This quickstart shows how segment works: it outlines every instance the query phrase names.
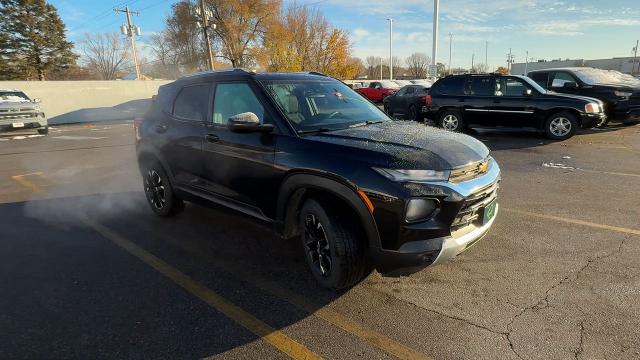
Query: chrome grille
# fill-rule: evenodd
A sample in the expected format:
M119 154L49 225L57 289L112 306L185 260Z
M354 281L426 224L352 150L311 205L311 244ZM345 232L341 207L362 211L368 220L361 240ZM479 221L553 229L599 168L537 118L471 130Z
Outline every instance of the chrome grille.
M499 182L496 182L478 191L466 198L458 214L451 225L451 230L454 231L474 223L481 220L482 213L481 210L497 198L497 194L499 186Z

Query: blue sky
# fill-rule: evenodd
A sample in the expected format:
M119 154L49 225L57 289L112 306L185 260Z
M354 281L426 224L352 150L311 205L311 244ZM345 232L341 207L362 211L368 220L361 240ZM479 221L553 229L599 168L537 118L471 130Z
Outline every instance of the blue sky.
M640 36L640 2L636 0L566 0L440 0L440 43L438 60L447 64L449 55L449 33L453 33L453 66L470 67L472 54L476 54L476 62L485 62L485 41L489 41L488 62L494 68L505 63L506 55L511 47L517 63L525 60L525 51L529 50L529 58L537 59L570 58L606 58L632 55L631 50ZM353 51L356 56L363 58L369 55L388 56L388 17L394 18L394 55L405 57L414 52L431 54L432 32L433 0L297 0L298 4L308 4L318 9L335 25L349 32L353 43ZM103 32L118 31L118 27L124 20L123 14L115 14L111 9L115 6L129 5L132 9L141 11L141 16L133 18L146 34L161 30L173 0L83 0L49 0L59 11L68 28L68 35L73 40L80 38L84 32ZM141 43L144 52L144 36Z

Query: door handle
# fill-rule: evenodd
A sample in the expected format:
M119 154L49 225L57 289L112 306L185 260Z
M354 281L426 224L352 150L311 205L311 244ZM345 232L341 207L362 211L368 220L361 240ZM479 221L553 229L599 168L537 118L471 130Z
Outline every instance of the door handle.
M156 125L155 130L156 128L156 132L161 133L163 133L167 131L168 130L168 126L163 124L158 124L160 125Z
M206 141L210 143L214 143L219 141L219 137L217 135L213 134L207 134L205 137Z

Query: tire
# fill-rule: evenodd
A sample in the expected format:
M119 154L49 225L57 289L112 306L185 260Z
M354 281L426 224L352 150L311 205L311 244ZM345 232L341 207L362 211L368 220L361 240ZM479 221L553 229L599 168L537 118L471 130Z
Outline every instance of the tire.
M423 122L423 119L420 119L420 116L415 106L413 104L409 106L407 114L408 115L408 119L411 120L421 122Z
M172 217L181 212L184 208L184 201L176 197L175 193L168 177L163 167L157 162L149 162L142 170L144 189L147 201L154 213L161 217Z
M441 114L438 120L437 125L442 128L449 131L457 132L461 132L464 128L465 124L459 111L455 110L444 110Z
M49 131L48 125L47 127L37 129L38 134L45 135L47 135Z
M576 132L579 125L576 116L569 112L558 112L550 116L545 123L545 133L548 138L554 140L565 140L571 138Z
M340 207L326 202L321 203L315 200L309 199L304 204L300 213L299 224L301 231L302 244L307 265L315 279L325 288L338 289L348 288L358 283L371 271L367 264L365 253L364 237L360 231L349 221L349 217L344 215L339 211Z
M390 114L388 105L387 104L383 104L383 108L385 113L391 117L393 115L391 114Z

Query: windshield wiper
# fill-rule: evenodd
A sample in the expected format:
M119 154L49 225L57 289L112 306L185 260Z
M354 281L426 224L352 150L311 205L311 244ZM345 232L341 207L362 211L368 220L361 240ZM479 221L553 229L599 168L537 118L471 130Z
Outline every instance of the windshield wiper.
M384 121L382 120L377 120L375 121L368 121L357 123L355 123L351 125L349 125L349 128L354 128L368 125L373 124L381 123Z
M298 130L297 133L300 134L305 134L316 133L327 132L337 130L324 127L322 128L313 129L303 130Z

